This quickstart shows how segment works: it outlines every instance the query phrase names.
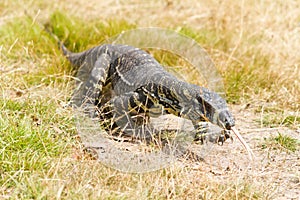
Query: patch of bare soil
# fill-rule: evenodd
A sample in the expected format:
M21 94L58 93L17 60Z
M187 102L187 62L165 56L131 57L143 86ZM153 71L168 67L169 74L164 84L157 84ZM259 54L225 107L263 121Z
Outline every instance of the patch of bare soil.
M300 153L299 149L295 152L289 152L284 149L276 148L266 145L266 142L275 137L280 133L300 141L300 134L297 132L284 127L270 128L261 128L257 122L254 122L254 119L259 119L259 116L255 116L250 110L242 110L237 107L233 107L236 120L236 126L255 154L254 160L250 162L247 153L238 140L234 137L234 142L225 142L223 146L218 146L216 145L206 154L204 162L201 162L192 164L194 168L210 174L220 183L237 182L240 180L248 181L255 184L255 186L264 190L266 197L273 199L300 199Z

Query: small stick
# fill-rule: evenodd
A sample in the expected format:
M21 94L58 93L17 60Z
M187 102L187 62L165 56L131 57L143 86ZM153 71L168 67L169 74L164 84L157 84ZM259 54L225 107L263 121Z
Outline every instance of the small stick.
M233 132L237 137L242 144L244 146L248 153L250 160L253 161L254 154L252 150L249 146L245 141L241 135L238 131L238 130L233 127L231 127L231 129Z

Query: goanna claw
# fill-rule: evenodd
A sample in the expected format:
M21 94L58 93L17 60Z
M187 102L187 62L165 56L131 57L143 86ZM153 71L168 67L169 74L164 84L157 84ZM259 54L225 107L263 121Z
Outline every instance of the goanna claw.
M230 130L223 129L225 130L222 130L220 138L219 136L218 139L217 143L218 143L221 147L225 141L230 138L232 142L233 139L230 133Z

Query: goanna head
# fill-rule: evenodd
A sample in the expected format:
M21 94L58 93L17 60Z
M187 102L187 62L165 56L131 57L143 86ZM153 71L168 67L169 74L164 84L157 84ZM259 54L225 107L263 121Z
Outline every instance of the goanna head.
M235 124L235 121L233 116L229 110L225 100L219 95L216 93L207 89L208 88L198 87L193 87L196 89L196 93L193 99L194 102L192 107L189 107L189 109L185 109L189 119L190 118L193 121L194 125L201 122L206 121L210 122L218 126L226 132L228 133Z
M190 118L191 116L195 127L199 132L196 133L196 140L200 139L203 143L203 138L208 138L210 142L215 142L221 144L229 138L232 138L230 134L231 127L235 126L235 121L233 116L229 110L227 106L226 102L220 95L205 88L200 88L200 93L197 92L196 98L194 100L194 104L191 112L190 113ZM205 137L206 133L205 129L200 130L202 126L201 123L203 121L207 121L219 126L223 130L218 134L209 134L209 137Z
M219 136L224 138L224 140L221 138L221 143L228 138L230 138L230 130L235 124L234 118L228 108L225 100L221 96L214 92L209 90L206 88L191 84L181 83L180 87L175 85L172 89L176 92L170 92L166 97L159 99L163 102L165 102L165 108L171 108L169 113L174 114L187 119L191 120L193 124L196 131L196 139L198 135L205 135L208 129L203 126L203 121L210 122L218 126L224 131L222 131L223 135ZM163 94L167 94L167 92L162 92ZM168 102L163 99L168 99ZM176 112L171 112L174 110ZM218 143L220 140L217 140Z
M219 126L221 128L227 130L231 130L231 126L232 128L235 124L235 121L233 116L231 112L229 110L225 100L219 95L216 93L205 88L200 88L200 91L196 96L194 108L196 112L200 115L201 121L208 121L214 124Z
M214 123L218 125L218 126L223 128L227 130L231 130L231 126L232 128L235 124L235 121L233 116L230 111L229 111L227 107L226 109L218 111L215 112L216 117L211 121Z

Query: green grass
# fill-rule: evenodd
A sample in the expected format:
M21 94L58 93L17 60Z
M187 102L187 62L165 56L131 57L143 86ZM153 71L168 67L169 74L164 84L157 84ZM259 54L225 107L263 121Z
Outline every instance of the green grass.
M57 112L57 105L49 99L45 99L37 101L31 100L21 101L6 100L0 99L1 112L0 125L0 142L1 146L0 153L0 163L1 167L0 172L1 176L0 181L1 188L0 193L10 195L14 198L27 199L35 198L41 192L42 186L39 181L52 167L55 161L63 157L67 157L71 152L74 141L75 130L73 120L69 114L63 113L61 114Z
M281 133L277 133L279 134L275 137L269 138L270 139L265 139L265 142L262 146L263 149L268 148L276 149L292 152L296 152L300 147L300 141L287 135Z
M77 52L83 51L89 48L93 47L102 43L107 39L121 33L122 31L135 28L136 26L125 21L121 20L115 21L117 20L111 20L104 23L97 20L92 20L87 23L87 22L73 16L67 16L58 11L53 13L48 24L45 24L59 39L63 41L66 46L72 51ZM80 30L84 28L84 37L82 37L82 32L76 30Z
M274 138L274 139L278 145L279 144L282 147L293 152L295 152L299 146L300 142L299 144L300 141L298 141L295 139L288 136L284 135L280 133L279 133L277 137Z

